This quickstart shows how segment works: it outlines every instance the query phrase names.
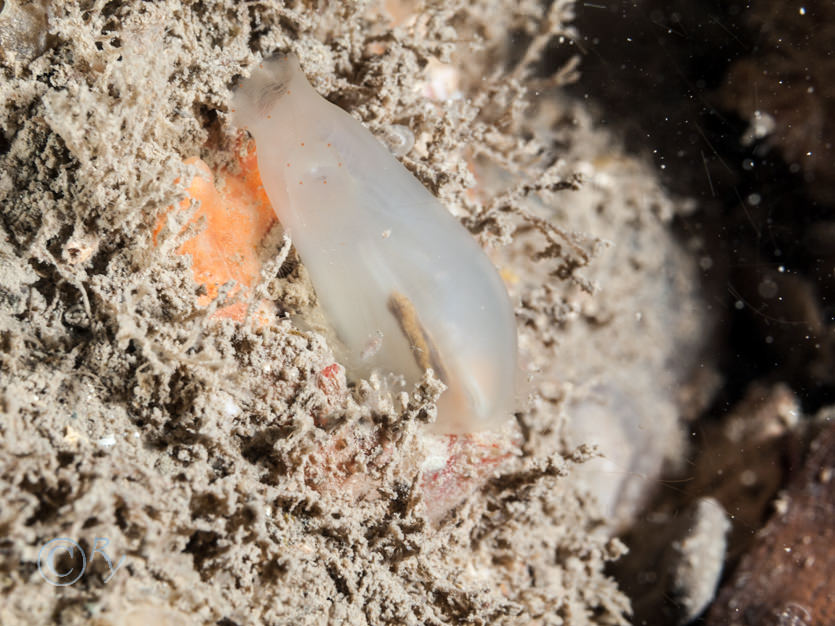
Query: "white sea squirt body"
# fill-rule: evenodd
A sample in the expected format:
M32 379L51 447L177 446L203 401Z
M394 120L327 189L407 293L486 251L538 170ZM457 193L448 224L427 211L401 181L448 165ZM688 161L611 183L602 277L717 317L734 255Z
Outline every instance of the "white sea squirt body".
M447 386L439 401L435 432L463 433L500 427L511 417L515 402L517 338L513 310L503 283L492 263L468 232L370 132L347 113L318 95L304 76L294 56L265 61L236 92L233 105L235 125L247 128L255 140L258 164L267 195L307 269L320 302L346 351L340 355L350 375L365 377L373 370L403 375L409 384L419 380L425 367L432 367Z

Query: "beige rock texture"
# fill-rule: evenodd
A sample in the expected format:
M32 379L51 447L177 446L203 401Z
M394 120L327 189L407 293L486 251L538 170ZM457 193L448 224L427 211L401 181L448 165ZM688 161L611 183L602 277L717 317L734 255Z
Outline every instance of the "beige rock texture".
M572 3L498 0L406 2L129 2L0 3L0 477L0 623L116 626L132 624L625 624L630 606L603 567L624 551L611 529L639 505L642 490L681 449L674 392L700 341L702 325L689 261L667 231L671 216L688 207L664 194L651 169L626 155L581 106L561 98L561 86L579 77L575 59L551 70L541 62L544 51L562 45L572 60ZM260 293L276 302L276 316L265 326L211 318L215 306L199 308L189 258L173 253L187 233L169 223L154 246L152 233L161 215L182 198L192 170L182 162L195 154L213 167L234 163L241 137L228 121L231 90L263 57L294 51L317 91L355 116L382 140L405 128L415 141L400 159L472 232L504 272L518 316L522 368L528 381L516 415L517 428L496 445L509 452L486 470L470 441L456 449L452 484L440 489L427 474L440 442L424 434L441 388L431 376L406 393L391 398L377 380L354 381L336 402L319 383L323 369L334 363L328 336L316 319L316 297L292 253L287 267L266 266ZM575 471L595 455L587 430L569 426L573 415L594 415L625 449L601 480L578 480ZM279 232L264 240L262 256L274 260L283 246ZM80 572L75 583L56 587L46 577ZM637 474L645 478L641 488L610 487ZM54 538L72 541L53 553L41 549Z

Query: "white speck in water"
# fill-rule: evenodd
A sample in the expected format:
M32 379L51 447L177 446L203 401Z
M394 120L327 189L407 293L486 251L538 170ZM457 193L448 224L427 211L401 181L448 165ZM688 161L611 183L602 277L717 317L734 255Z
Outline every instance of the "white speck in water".
M753 194L749 194L747 198L748 202L751 206L757 206L759 205L761 201L761 197L760 195L756 193L751 193Z
M750 487L754 486L757 482L757 477L755 472L751 470L744 470L740 475L740 481L742 485L746 487Z
M765 299L772 299L778 295L778 286L776 282L770 278L765 278L758 284L758 292L761 297Z
M107 435L107 436L100 438L97 442L98 445L105 448L114 446L116 442L115 436L111 435Z
M776 126L776 121L772 116L765 112L756 110L749 122L749 125L741 139L742 145L749 145L755 141L764 138L773 132Z
M806 15L806 11L805 7L801 7L798 12L802 16Z

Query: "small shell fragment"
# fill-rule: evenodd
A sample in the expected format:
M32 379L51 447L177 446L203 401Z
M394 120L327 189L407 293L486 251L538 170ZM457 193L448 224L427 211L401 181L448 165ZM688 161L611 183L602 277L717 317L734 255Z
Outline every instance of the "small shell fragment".
M415 137L413 132L406 126L396 124L389 127L386 132L384 139L387 146L391 152L396 157L401 157L409 153L415 145Z

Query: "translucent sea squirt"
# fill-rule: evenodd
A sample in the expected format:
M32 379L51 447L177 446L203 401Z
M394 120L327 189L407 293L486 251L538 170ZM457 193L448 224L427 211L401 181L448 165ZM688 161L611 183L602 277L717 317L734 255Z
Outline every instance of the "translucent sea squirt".
M447 386L439 401L435 432L459 433L498 428L510 418L514 408L517 364L517 336L513 310L500 275L475 240L445 208L365 127L343 110L324 99L310 85L293 55L265 61L236 91L233 104L235 125L249 130L255 140L258 163L266 193L306 267L324 311L345 349L339 356L352 376L366 377L374 370L402 375L411 385L430 367Z

